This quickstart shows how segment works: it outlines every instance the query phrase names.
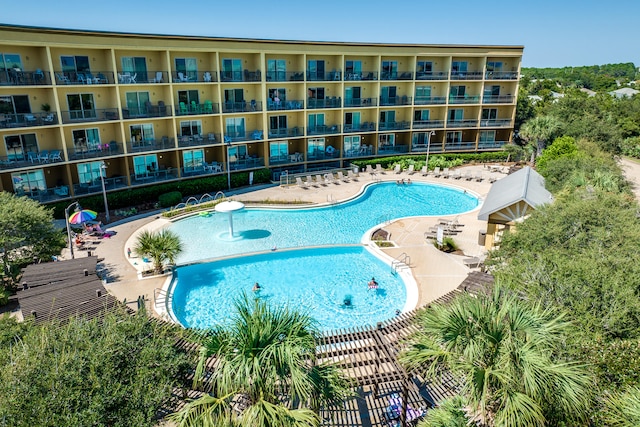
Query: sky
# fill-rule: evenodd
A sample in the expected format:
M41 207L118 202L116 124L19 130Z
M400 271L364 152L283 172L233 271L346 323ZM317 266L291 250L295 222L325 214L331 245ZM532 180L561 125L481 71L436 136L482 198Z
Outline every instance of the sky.
M0 23L42 27L139 33L295 40L357 42L436 44L509 45L524 46L523 67L560 67L632 62L640 68L640 50L637 43L640 39L640 0L617 0L613 2L589 0L494 0L489 2L477 0L327 0L318 1L300 0L152 0L112 0L106 1L30 0L26 2L2 0Z

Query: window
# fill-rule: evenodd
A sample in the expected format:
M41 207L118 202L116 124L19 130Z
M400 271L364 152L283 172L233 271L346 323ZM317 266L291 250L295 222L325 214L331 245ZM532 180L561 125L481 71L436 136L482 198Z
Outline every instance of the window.
M69 118L72 120L79 120L93 118L97 117L94 104L93 94L89 93L84 94L67 94L67 100L69 112Z
M19 54L6 54L0 53L0 82L7 82L12 80L15 75L14 70L18 69L22 71L23 69L23 65Z
M222 79L228 81L242 81L242 59L222 59Z
M77 165L78 176L80 184L90 184L101 179L104 174L102 167L103 161L98 161L96 162L81 163Z
M381 80L393 80L397 79L397 73L398 69L397 65L397 61L382 61L382 69Z
M325 153L325 138L313 138L308 140L308 158L313 158L317 157L318 153Z
M62 70L65 75L69 75L69 74L73 76L78 73L90 73L90 65L88 56L60 56Z
M15 193L19 195L22 195L27 192L31 192L41 190L46 190L47 188L43 170L41 169L25 172L12 173L12 181Z
M278 81L286 81L286 60L282 59L268 59L267 62L267 80Z
M152 124L142 124L138 125L131 125L130 127L131 141L135 143L136 142L138 143L147 141L151 141L155 140L153 126Z
M381 105L392 105L396 104L396 98L397 94L396 87L394 86L384 86L382 87L381 88Z
M157 155L153 154L151 155L137 156L133 158L134 166L135 177L145 177L149 175L149 173L157 171Z
M183 151L183 164L185 171L192 171L196 169L202 168L204 165L204 150L200 149L194 150Z
M232 146L228 146L228 153L230 162L234 162L238 160L238 159L242 159L247 157L247 146L245 145L236 145Z
M288 150L289 142L287 141L281 141L277 142L269 142L270 156L270 161L280 161L287 160L289 154Z
M0 113L7 114L27 114L31 113L31 110L29 102L28 96L24 95L12 95L7 96L0 96Z
M276 96L278 98L281 103L286 101L286 90L283 88L269 88L268 91L269 98L274 101L275 101Z
M100 136L98 128L90 128L88 129L75 129L72 131L72 135L74 143L76 150L82 151L93 150L98 150L100 146L101 142Z
M190 106L193 101L197 106L199 103L199 95L198 90L184 90L182 91L178 91L178 102L181 103L181 102L185 104L186 106Z
M226 118L226 135L232 138L244 138L246 130L245 127L245 119L241 117L237 118Z
M147 82L147 72L146 57L121 57L122 67L123 73L128 73L132 75L136 75L136 82Z
M459 121L463 120L464 110L462 109L451 109L450 108L448 118L449 116L449 121Z
M419 60L416 64L416 77L418 78L426 76L430 76L432 73L432 62L430 61Z
M430 120L430 110L426 109L427 110L418 110L414 111L414 120L417 121L426 121Z
M320 87L316 88L309 88L308 90L308 94L309 98L318 100L322 100L325 99L325 91L323 87Z
M454 144L461 143L462 141L462 132L460 131L450 131L446 133L446 143L449 144Z
M180 131L182 136L186 136L201 135L202 133L202 124L200 120L193 120L189 121L180 121Z
M486 67L487 74L490 75L495 72L497 73L501 73L503 68L503 63L501 62L492 61L488 61Z
M465 96L466 88L463 84L459 86L451 86L450 89L450 98L457 99L464 98Z
M395 121L395 113L397 113L393 110L389 111L381 111L380 114L380 121L382 126L384 126L384 124L391 125L396 122Z
M4 137L8 160L23 160L27 159L27 153L31 152L38 153L38 146L35 132L30 134L14 135L9 135Z
M466 61L453 61L451 71L452 69L452 75L456 75L465 74L468 70L468 62Z
M416 146L417 145L426 145L430 144L431 133L429 132L418 132L413 134L412 143L412 145Z
M355 135L353 136L345 136L344 139L344 153L347 154L347 153L354 154L360 150L361 135Z
M361 118L361 113L359 112L348 112L350 113L345 113L345 130L355 129L359 129L360 128Z
M480 138L480 143L487 142L495 142L496 140L496 131L494 130L489 130L485 131L481 131L479 136Z
M315 130L323 128L325 124L325 115L322 113L318 114L309 114L308 117L308 123L309 127L312 131Z
M395 146L395 134L380 134L379 137L379 147L382 149L387 149Z
M496 98L500 96L500 85L487 85L489 86L485 86L484 91L484 95L483 93L484 98L489 98L496 97Z
M345 63L345 75L347 80L358 80L362 78L362 61L358 60L347 60Z
M431 99L432 86L416 86L415 91L415 103L417 104L429 102Z
M482 120L496 120L497 118L497 111L499 111L495 108L491 108L493 109L483 109L482 112Z
M307 72L308 76L308 80L325 80L325 60L308 60L308 67Z
M127 92L126 94L127 110L128 108L129 117L138 117L145 116L151 111L148 111L148 106L150 105L150 101L149 92Z
M345 87L345 107L352 106L359 106L361 102L361 87Z
M188 80L193 81L197 81L198 79L197 58L175 58L175 66L176 72L182 73Z
M275 135L286 135L287 125L287 115L280 115L278 116L273 116L269 117L269 133Z

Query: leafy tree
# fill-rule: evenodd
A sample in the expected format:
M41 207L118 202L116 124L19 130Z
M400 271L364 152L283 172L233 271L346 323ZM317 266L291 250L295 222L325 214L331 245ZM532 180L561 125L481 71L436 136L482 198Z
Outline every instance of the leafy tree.
M578 146L573 138L564 136L566 137L560 137L554 140L552 144L545 149L536 161L536 165L538 172L543 173L546 165L550 160L554 160L562 157L571 158L575 157L578 152Z
M549 140L554 139L558 134L560 130L560 122L555 118L551 116L538 116L524 123L520 131L520 136L534 144L537 150L539 156Z
M29 263L33 262L34 258L48 260L54 255L59 254L61 249L65 246L64 234L54 227L52 212L37 202L26 197L18 197L11 193L5 192L0 192L0 249L2 260L1 270L2 276L15 278L19 272L19 268Z
M606 416L609 426L616 427L637 427L640 423L640 388L634 387L623 393L617 393L609 399L607 403L608 409Z
M320 423L315 411L323 405L337 404L349 396L348 383L336 367L317 363L315 349L318 343L319 334L312 319L307 315L293 311L286 307L272 307L258 298L252 299L245 294L236 304L236 313L231 319L229 324L213 328L203 350L196 377L201 376L205 358L214 355L216 359L216 366L212 373L213 393L191 403L171 418L181 426L315 426ZM307 407L292 410L282 402L299 402ZM236 411L232 410L233 402L243 401L242 407L235 405Z
M442 402L441 402L439 406L428 411L424 419L418 425L418 427L471 427L476 425L473 421L468 418L465 409L466 403L461 396L455 396Z
M16 427L49 426L81 427L88 426L155 426L159 409L170 396L173 388L178 385L178 379L185 376L190 362L175 348L176 332L173 327L157 322L151 322L143 311L131 316L123 311L108 314L101 320L72 319L66 324L54 322L38 325L28 323L18 324L11 318L0 318L0 423Z
M409 347L399 358L408 369L416 369L428 378L437 380L446 370L461 380L461 395L469 406L473 418L488 426L541 426L564 419L575 422L584 419L589 405L589 376L581 367L558 359L557 354L571 325L538 304L531 305L498 287L490 293L475 296L464 295L448 304L432 306L421 313L418 323L419 331L411 338Z
M183 250L179 236L171 230L163 229L157 232L147 230L143 230L138 236L134 248L134 252L139 256L147 256L152 259L154 267L155 274L161 274L164 268L165 262L173 264L176 258Z

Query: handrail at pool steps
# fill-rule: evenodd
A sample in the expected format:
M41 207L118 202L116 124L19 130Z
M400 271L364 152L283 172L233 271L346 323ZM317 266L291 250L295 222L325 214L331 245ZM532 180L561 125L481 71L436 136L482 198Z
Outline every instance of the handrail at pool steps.
M394 273L398 273L396 272L401 268L410 268L411 260L410 256L407 253L403 252L395 258L394 259L391 264L392 269Z
M154 291L154 308L158 307L158 304L162 305L166 304L168 296L167 291L161 288L155 288Z

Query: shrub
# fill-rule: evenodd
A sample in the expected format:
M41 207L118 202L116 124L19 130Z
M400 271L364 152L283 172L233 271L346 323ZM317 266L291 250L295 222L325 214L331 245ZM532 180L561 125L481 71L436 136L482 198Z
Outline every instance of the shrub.
M1 286L0 288L0 306L6 305L8 303L9 297L9 292L3 288Z
M446 252L452 252L457 251L459 247L458 246L455 242L452 237L444 237L443 240L442 245L439 245L437 241L438 240L434 241L434 246L440 250Z
M178 204L182 201L182 194L178 191L168 192L170 193L161 194L158 198L159 206L163 208L174 206Z

